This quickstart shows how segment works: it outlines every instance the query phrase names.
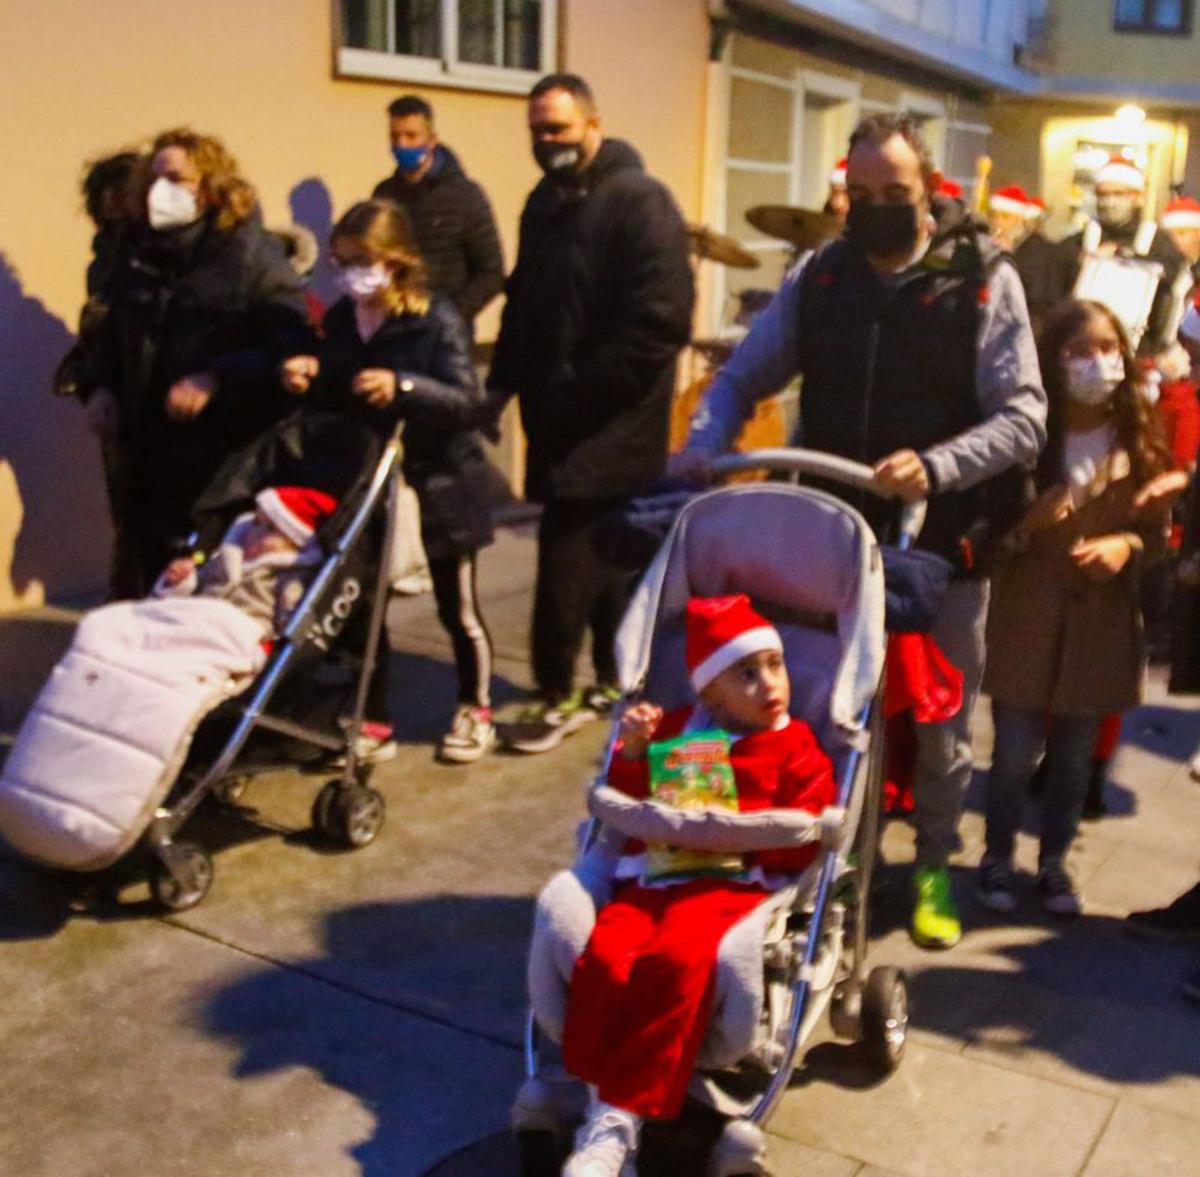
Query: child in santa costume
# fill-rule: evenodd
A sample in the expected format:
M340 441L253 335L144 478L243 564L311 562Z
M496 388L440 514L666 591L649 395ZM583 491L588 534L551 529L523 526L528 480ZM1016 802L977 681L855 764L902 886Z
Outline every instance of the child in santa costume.
M263 489L255 498L256 510L238 515L227 530L216 552L201 563L191 556L180 557L169 563L152 591L158 597L201 596L223 598L262 624L266 640L279 632L301 598L313 568L321 559L321 549L314 537L316 528L334 511L337 502L327 493L308 487L286 486Z
M813 846L743 855L741 872L733 876L686 875L651 881L646 877L644 845L628 842L619 865L612 901L602 908L572 975L563 1031L563 1057L566 1070L591 1085L589 1110L564 1177L617 1177L636 1151L642 1117L674 1118L679 1113L713 1010L718 945L726 933L771 894L771 878L802 872L816 854ZM796 808L818 813L836 800L832 765L808 725L789 716L790 686L778 631L752 608L747 595L690 600L686 617L686 658L698 706L670 714L646 701L624 713L607 783L636 798L648 798L651 788L647 755L651 741L720 729L728 734L739 811Z

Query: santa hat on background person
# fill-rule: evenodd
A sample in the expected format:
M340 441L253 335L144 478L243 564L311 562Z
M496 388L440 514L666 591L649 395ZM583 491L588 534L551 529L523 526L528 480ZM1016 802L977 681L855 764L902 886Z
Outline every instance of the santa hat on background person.
M1113 155L1094 175L1094 185L1113 184L1139 192L1144 192L1146 187L1145 177L1140 169L1132 162L1120 155Z
M1047 207L1045 201L1039 197L1033 196L1028 196L1027 201L1026 218L1031 220L1039 218L1047 214Z
M1029 214L1030 198L1019 185L1010 185L993 191L989 198L990 211L1006 213L1026 218Z
M299 546L306 544L312 537L317 526L332 514L337 505L335 499L326 493L312 488L291 486L266 488L255 497L256 505L279 531Z
M829 177L829 182L830 186L841 187L845 187L846 183L848 158L841 158L834 166Z
M940 183L937 191L937 195L948 198L955 199L961 199L963 195L963 189L961 184L954 180L944 178Z
M1177 196L1170 200L1166 206L1160 222L1163 228L1170 229L1195 229L1200 228L1200 202L1193 198L1185 196Z
M746 593L719 597L690 599L686 611L686 661L693 689L699 694L719 675L746 656L763 651L783 652L782 640L776 628L752 608Z

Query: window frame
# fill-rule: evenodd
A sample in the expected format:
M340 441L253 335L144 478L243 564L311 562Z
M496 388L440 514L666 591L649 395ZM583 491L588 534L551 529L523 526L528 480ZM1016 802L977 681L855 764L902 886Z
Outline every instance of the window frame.
M1160 0L1143 0L1143 18L1141 22L1122 21L1119 17L1119 0L1114 0L1112 24L1114 33L1170 37L1191 37L1193 30L1194 6L1193 0L1181 0L1181 22L1178 28L1163 28L1151 23Z
M436 87L525 95L543 75L557 71L558 54L559 0L543 0L539 45L540 57L538 68L533 70L462 61L458 57L458 0L439 0L441 15L441 57L435 58L348 46L343 43L343 0L333 0L334 74L336 78L381 81ZM385 0L389 10L389 41L394 27L394 0Z

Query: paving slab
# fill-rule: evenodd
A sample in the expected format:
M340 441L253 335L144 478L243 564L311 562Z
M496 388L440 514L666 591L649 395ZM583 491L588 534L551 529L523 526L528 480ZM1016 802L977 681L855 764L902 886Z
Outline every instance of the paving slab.
M825 1055L818 1078L811 1075L809 1059L796 1087L782 1102L772 1122L772 1131L819 1150L854 1157L912 1177L994 1177L1075 1177L1112 1112L1113 1100L912 1042L897 1072L883 1082L874 1082L854 1064L851 1047L816 1046ZM845 1056L839 1065L829 1057L840 1053Z
M1143 1107L1123 1103L1118 1106L1080 1177L1142 1177L1146 1175L1195 1174L1200 1168L1200 1123Z

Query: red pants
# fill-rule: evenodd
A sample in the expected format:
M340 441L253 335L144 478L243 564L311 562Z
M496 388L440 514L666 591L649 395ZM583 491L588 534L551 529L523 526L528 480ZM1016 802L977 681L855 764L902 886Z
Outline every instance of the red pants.
M760 903L768 892L756 886L717 879L702 879L658 889L629 885L601 911L584 953L577 960L571 981L563 1040L564 1065L570 1073L596 1086L602 1100L643 1116L670 1118L678 1116L712 1013L718 946L726 932Z

